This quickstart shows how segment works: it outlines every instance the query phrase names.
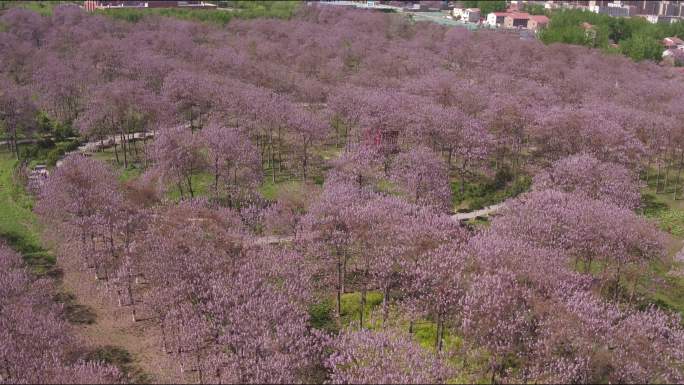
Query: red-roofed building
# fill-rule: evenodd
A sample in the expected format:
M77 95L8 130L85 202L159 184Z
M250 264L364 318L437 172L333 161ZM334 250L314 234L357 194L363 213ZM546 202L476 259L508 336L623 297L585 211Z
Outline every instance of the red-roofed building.
M681 39L677 37L665 37L662 42L666 49L684 49L684 40Z
M548 26L549 22L549 18L547 16L541 15L531 15L528 22L527 28L536 32Z
M529 13L523 12L517 12L513 13L508 14L510 15L505 16L503 26L505 28L527 28L530 17Z

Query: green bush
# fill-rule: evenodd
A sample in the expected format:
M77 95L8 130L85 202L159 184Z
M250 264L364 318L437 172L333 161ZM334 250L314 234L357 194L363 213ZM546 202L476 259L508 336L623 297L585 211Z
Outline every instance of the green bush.
M135 365L132 355L126 350L120 347L108 345L106 345L90 352L86 354L84 361L102 362L116 366L124 375L127 379L126 383L152 383L152 378Z
M53 149L48 152L48 153L45 158L45 163L49 166L55 166L64 153L58 149Z
M20 147L20 158L24 160L29 160L35 163L43 163L52 166L68 152L75 151L81 143L77 140L64 141L55 143L51 139L42 139L36 143Z
M333 318L334 306L332 300L327 299L320 302L310 305L309 310L310 320L311 326L317 329L324 330L331 332L336 332L338 328Z
M610 53L619 52L637 61L644 60L651 60L660 61L662 53L664 48L659 44L662 39L669 36L684 36L684 23L652 24L642 18L632 18L612 17L608 15L579 10L561 10L552 12L549 26L538 34L540 38L546 44L559 42L563 43L583 45L602 49ZM587 33L580 25L585 22L594 25L595 34ZM618 43L617 50L611 46L611 43Z
M530 177L525 175L515 178L509 169L501 168L496 174L492 180L484 180L477 183L466 183L465 188L461 192L461 182L452 182L453 199L454 205L458 205L464 202L468 201L468 209L459 211L471 211L481 209L490 205L499 203L505 200L519 195L529 190L532 181Z
M55 295L54 300L58 303L63 304L64 308L64 315L67 321L73 324L91 324L95 323L97 316L93 309L86 305L82 305L78 303L74 294L61 292Z

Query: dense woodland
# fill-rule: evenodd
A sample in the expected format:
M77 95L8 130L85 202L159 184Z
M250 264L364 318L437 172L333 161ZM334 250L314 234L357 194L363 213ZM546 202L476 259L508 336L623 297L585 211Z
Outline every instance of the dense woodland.
M0 123L13 156L29 160L38 150L21 139L40 138L42 143L77 135L82 140L115 143L105 154L66 156L36 194L35 210L44 226L44 240L62 260L91 273L92 285L138 320L151 320L159 337L156 354L173 356L175 380L204 383L229 382L429 383L434 382L684 382L684 330L679 315L651 298L654 264L678 267L667 254L670 237L641 215L641 178L655 179L656 190L680 199L684 134L684 79L650 62L636 62L583 47L521 40L512 35L412 22L398 15L302 5L291 19L233 20L224 27L153 16L131 23L60 5L48 17L17 7L0 15ZM34 277L8 247L0 250L0 382L128 382L132 379L108 364L82 359L77 333L62 319L60 307L51 303L51 279ZM527 178L531 183L510 193L504 206L488 223L463 225L451 218L458 201L477 181L499 181L504 190ZM264 185L279 187L275 197L264 196Z

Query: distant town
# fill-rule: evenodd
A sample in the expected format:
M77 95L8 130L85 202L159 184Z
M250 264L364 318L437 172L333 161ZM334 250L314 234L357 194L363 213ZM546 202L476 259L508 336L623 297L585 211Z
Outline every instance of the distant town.
M534 6L550 11L561 9L571 9L582 10L617 17L641 17L652 23L674 23L684 20L684 1L658 1L642 0L620 1L592 0L555 1L517 0L507 1L506 11L483 13L479 8L467 7L468 1L352 1L329 0L322 3L334 5L383 10L391 10L399 12L436 12L443 13L444 18L468 24L476 24L486 27L509 28L523 28L538 30L548 24L548 17L537 17L523 10L527 7Z
M547 1L527 0L507 1L508 5L506 11L483 14L479 8L467 7L468 1L352 1L329 0L320 2L334 5L402 12L446 12L443 18L491 27L540 29L547 25L549 20L541 15L532 15L522 10L527 6L539 6L546 10L567 9L577 9L617 17L641 17L652 23L672 23L684 20L684 1L678 0L668 1L634 0L618 1L596 0ZM127 8L174 8L197 9L217 9L228 8L226 1L209 2L205 1L121 1L84 1L84 6L87 10Z

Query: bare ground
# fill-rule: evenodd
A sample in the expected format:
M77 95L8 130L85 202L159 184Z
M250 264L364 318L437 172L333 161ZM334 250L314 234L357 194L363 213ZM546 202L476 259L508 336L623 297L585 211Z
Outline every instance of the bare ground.
M86 347L95 349L107 345L115 346L125 349L132 355L133 365L140 369L154 383L181 383L196 382L191 373L181 373L178 358L162 352L160 338L160 331L154 320L140 320L134 323L130 306L119 307L115 293L108 290L104 281L96 281L92 269L88 269L78 262L61 259L58 263L63 270L62 286L65 290L76 295L79 303L90 307L97 314L96 322L89 325L74 325L77 334L82 337Z

